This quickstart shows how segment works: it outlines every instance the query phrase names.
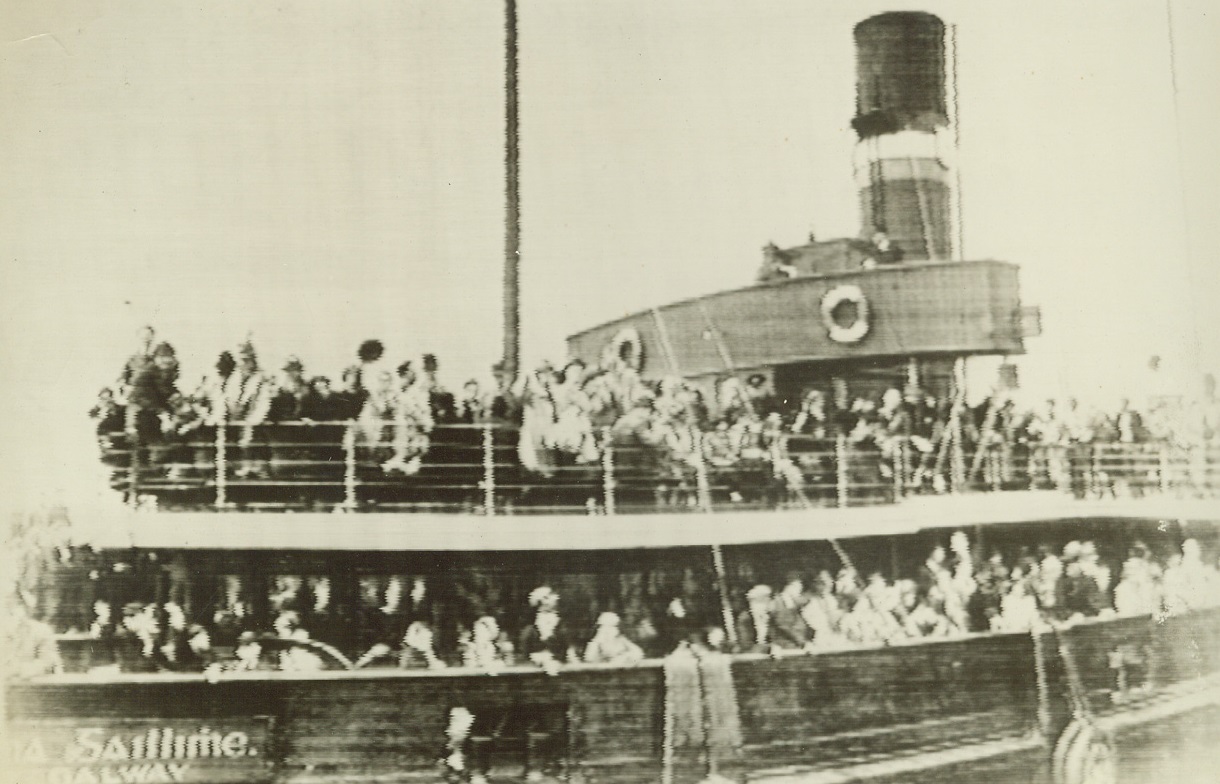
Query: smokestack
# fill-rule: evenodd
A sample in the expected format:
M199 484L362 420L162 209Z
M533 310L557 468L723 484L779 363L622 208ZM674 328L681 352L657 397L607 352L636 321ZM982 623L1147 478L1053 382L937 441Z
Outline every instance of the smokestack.
M945 26L937 16L920 12L896 12L877 15L857 24L853 31L857 50L857 107L852 124L859 138L855 167L865 233L884 232L907 260L938 260L952 258L950 169L940 154L952 146L947 134L937 135L948 128L945 82Z

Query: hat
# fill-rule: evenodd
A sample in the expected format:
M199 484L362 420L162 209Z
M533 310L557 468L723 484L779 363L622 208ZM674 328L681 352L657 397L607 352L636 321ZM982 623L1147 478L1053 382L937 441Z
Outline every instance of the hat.
M374 362L381 358L384 352L384 346L379 340L373 339L362 342L359 347L357 353L359 359L364 362Z
M303 364L297 356L291 355L287 359L283 369L286 371L303 371Z
M439 364L435 355L429 353L422 355L422 361L423 367L426 372L433 372L437 370L439 366Z
M172 346L167 342L161 342L153 349L152 356L167 356L172 358L175 356L175 352Z
M1083 547L1079 541L1069 541L1064 547L1062 553L1063 560L1073 560L1078 558L1082 555Z
M607 611L600 614L597 619L596 624L598 627L609 626L619 626L620 622L620 618L616 613Z
M536 607L541 605L543 601L552 596L557 596L554 590L547 586L541 586L531 591L528 598L528 602L531 607Z
M748 590L746 596L748 600L758 600L769 599L772 595L772 591L770 587L766 585L757 585Z
M123 605L122 611L124 615L133 615L138 614L143 611L144 605L139 602L129 602Z

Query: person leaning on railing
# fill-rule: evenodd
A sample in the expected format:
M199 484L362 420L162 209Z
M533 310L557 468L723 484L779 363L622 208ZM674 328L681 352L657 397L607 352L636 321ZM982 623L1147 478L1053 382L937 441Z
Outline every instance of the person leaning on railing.
M148 453L150 462L155 464L160 462L163 453L155 445L161 441L162 429L162 417L172 411L172 401L177 392L178 365L173 347L163 341L153 350L151 363L142 366L135 376L128 393L126 413L126 429L141 447L152 446Z
M48 624L31 617L21 596L16 594L7 597L2 641L0 641L0 656L4 657L0 665L0 674L21 679L63 672L63 663L60 657L53 631Z

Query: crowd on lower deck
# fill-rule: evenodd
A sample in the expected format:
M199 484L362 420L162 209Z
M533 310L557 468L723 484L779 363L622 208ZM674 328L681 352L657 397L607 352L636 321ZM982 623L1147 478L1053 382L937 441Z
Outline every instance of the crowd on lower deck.
M239 423L231 459L236 477L267 477L267 463L252 446L256 427L271 424L350 423L357 447L384 475L414 475L431 456L437 427L488 424L513 428L516 465L529 476L546 479L575 466L598 466L610 446L622 471L653 475L659 481L689 482L693 465L716 471L761 464L772 479L794 490L822 469L836 443L877 454L884 481L899 473L902 483L919 490L944 490L950 468L945 447L951 438L963 454L984 458L991 483L1081 489L1081 465L1090 446L1164 444L1202 455L1220 442L1220 407L1212 382L1200 397L1187 401L1151 401L1143 408L1124 400L1114 412L1086 408L1073 399L1024 408L1002 391L973 408L911 385L890 387L875 399L855 394L838 378L829 394L811 387L797 400L778 398L764 374L722 377L713 393L678 377L645 382L631 362L610 355L593 368L576 359L559 368L545 363L513 380L497 369L495 388L489 391L472 378L455 395L439 379L439 360L432 354L393 364L379 340L365 340L338 385L325 376L309 376L301 359L288 356L279 375L266 371L251 341L220 355L213 370L190 392L180 391L176 351L147 328L139 351L125 363L116 387L103 390L92 412L103 446L149 447L150 461L172 474L192 459L188 451L173 448L194 439L215 440L215 428L222 423ZM1145 480L1137 469L1117 468L1109 479L1129 477L1136 492ZM1211 475L1197 470L1196 492L1216 491ZM327 437L338 442L343 432L333 429Z
M361 667L498 669L516 665L554 670L575 662L628 666L682 649L778 655L890 645L983 632L1036 631L1086 618L1173 614L1220 605L1220 571L1196 539L1186 539L1179 550L1158 554L1139 541L1132 542L1123 559L1103 559L1092 541L1078 539L1058 548L1046 544L995 549L982 558L963 531L932 547L924 563L903 573L860 572L840 549L840 568L793 571L777 582L741 583L740 574L722 582L730 594L721 598L714 581L701 585L688 574L677 583L665 583L642 600L605 598L590 604L587 594L565 613L560 589L542 584L523 597L488 575L471 583L459 573L442 576L381 575L360 577L354 596L336 597L341 588L330 575L278 575L258 583L269 595L254 597L255 586L239 575L216 576L209 602L193 601L182 564L160 564L162 601L138 600L136 594L107 592L94 569L91 593L62 581L35 580L14 602L12 656L25 657L15 671L30 675L61 669L52 639L56 630L88 641L84 667L97 673L273 670L308 671L323 668L336 648ZM33 573L73 558L72 550L57 550L26 570ZM133 566L116 561L108 568L119 581ZM512 606L514 595L526 606Z

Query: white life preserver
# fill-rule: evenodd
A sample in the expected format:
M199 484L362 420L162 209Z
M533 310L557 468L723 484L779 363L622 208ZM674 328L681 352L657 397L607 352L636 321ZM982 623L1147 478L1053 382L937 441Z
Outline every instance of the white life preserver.
M844 284L831 289L821 299L821 311L822 319L831 340L838 343L856 343L866 336L870 328L869 309L868 302L859 286L852 284ZM834 319L834 312L842 303L851 303L855 305L856 315L854 322L846 326L841 325Z
M644 363L644 349L642 340L637 330L631 327L626 327L619 331L607 344L603 357L608 360L619 360L636 371L641 371Z

